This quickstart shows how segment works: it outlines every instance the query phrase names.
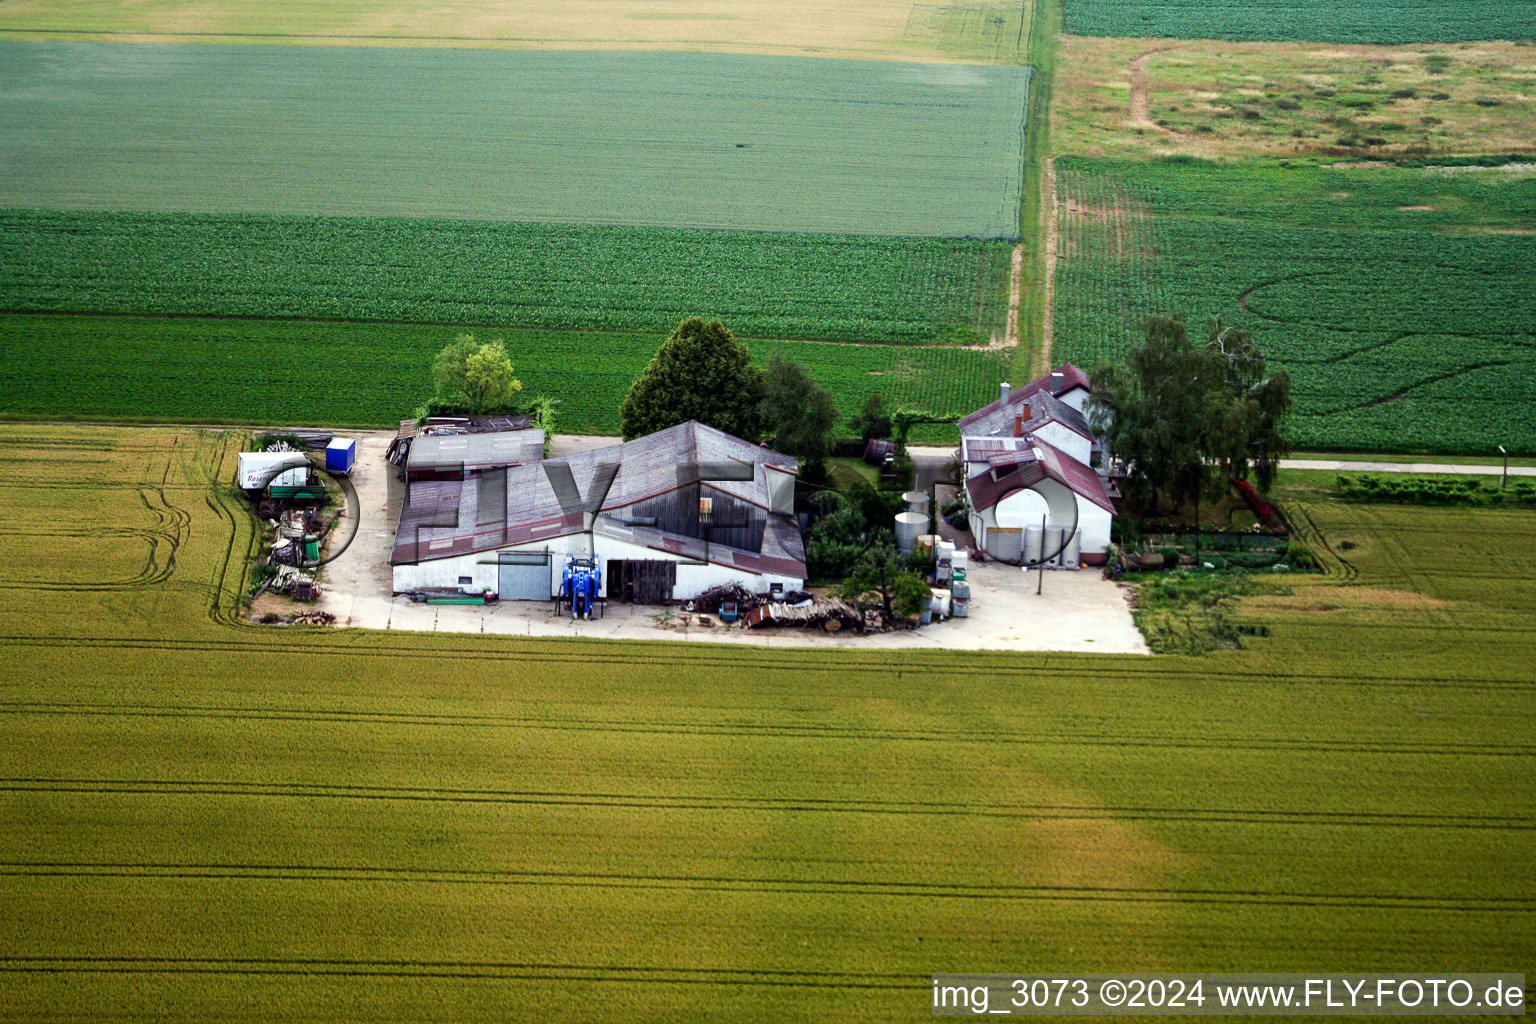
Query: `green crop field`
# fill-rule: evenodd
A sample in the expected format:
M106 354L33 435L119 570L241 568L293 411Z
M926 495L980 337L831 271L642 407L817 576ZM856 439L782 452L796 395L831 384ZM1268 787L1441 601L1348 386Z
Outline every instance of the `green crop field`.
M1028 74L1025 69L711 54L561 53L334 47L161 46L0 41L0 207L412 217L943 237L1016 238Z
M0 315L0 387L7 416L391 426L410 413L429 395L431 358L461 331L450 327L274 321ZM856 414L868 393L881 393L893 407L912 405L957 417L989 401L1004 374L1004 352L945 347L929 348L753 340L749 345L760 360L779 350L804 365L834 395L845 422ZM621 399L665 338L663 334L607 334L474 328L480 339L504 339L526 393L559 398L557 427L561 432L617 434ZM939 428L919 428L919 437L937 437Z
M446 221L0 211L0 308L12 311L98 312L491 324L603 330L669 330L688 315L718 316L740 333L753 336L922 342L953 333L983 340L1002 331L1006 313L1010 248L1005 243L958 240L775 234Z
M1368 43L1397 43L1536 38L1536 23L1529 0L1135 0L1065 0L1066 31L1080 35L1174 37L1201 39L1302 40Z
M1204 658L792 650L249 626L234 615L254 534L249 513L229 485L240 437L207 430L0 426L0 514L8 525L0 595L0 1017L18 1020L717 1020L927 1020L933 970L1449 970L1525 963L1536 943L1529 870L1536 849L1532 582L1520 569L1536 557L1536 512L1293 503L1331 572L1285 582L1245 605L1244 620L1271 634Z
M1074 159L1057 163L1063 199L1055 329L1058 354L1089 366L1113 357L1135 341L1138 321L1153 312L1185 312L1200 332L1211 315L1251 329L1274 366L1291 372L1296 402L1292 441L1306 448L1368 448L1490 452L1499 444L1522 453L1536 452L1536 300L1528 281L1536 260L1536 236L1524 232L1535 222L1536 179L1487 171L1455 176L1418 171L1338 171L1237 168L1198 164L1130 164Z

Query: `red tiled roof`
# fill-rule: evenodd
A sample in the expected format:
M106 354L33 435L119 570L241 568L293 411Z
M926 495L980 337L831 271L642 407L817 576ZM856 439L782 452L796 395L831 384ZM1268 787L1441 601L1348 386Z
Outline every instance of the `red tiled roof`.
M1058 397L1076 388L1080 387L1086 390L1091 390L1091 384L1088 375L1074 364L1064 363L1053 371L1039 377L1020 388L1020 393L1029 394L1048 388L1054 397ZM1054 375L1058 373L1063 375L1059 382Z
M1095 471L1046 442L1033 438L1034 451L1015 453L1028 458L1020 462L1011 456L992 462L987 469L969 478L966 483L973 507L979 511L992 507L1013 492L1033 486L1047 477L1057 480L1075 493L1112 513L1115 509Z

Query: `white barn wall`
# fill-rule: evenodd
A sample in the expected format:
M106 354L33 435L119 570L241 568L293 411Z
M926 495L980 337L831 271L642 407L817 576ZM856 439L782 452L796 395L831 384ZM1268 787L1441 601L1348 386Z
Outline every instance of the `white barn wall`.
M463 588L470 591L496 590L499 586L498 551L550 552L550 597L558 592L566 557L571 554L588 557L588 537L584 534L575 534L410 565L393 566L393 588L396 593L428 588L460 588L459 576L472 576L474 583ZM674 600L688 600L715 586L737 583L754 592L767 592L773 583L782 583L786 591L802 589L805 580L771 574L755 574L712 563L699 563L598 533L593 539L606 590L610 560L670 560L678 563L677 582L672 595Z

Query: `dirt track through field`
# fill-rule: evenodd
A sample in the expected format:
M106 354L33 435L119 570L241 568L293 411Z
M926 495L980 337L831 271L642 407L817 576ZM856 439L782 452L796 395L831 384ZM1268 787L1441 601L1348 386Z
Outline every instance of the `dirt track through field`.
M1023 245L1014 246L1011 259L1009 304L1005 331L999 348L1008 348L1017 346L1021 341L1019 319L1021 300L1022 273L1024 258Z
M1044 162L1044 192L1047 205L1045 235L1045 272L1041 353L1039 367L1042 371L1049 370L1052 365L1056 263L1057 259L1059 230L1057 204L1055 158L1047 158Z
M1171 138L1179 137L1178 133L1154 122L1149 115L1149 92L1147 70L1147 65L1153 57L1170 52L1168 47L1147 52L1132 60L1129 66L1130 74L1130 119L1133 127L1153 130Z

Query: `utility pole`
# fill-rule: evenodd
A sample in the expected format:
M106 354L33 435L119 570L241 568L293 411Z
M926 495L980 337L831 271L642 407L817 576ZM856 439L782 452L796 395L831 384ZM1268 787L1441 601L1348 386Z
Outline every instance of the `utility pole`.
M1505 490L1507 485L1508 467L1508 452L1504 446L1501 445L1497 446L1503 458L1503 469L1501 479L1501 491Z
M1045 569L1045 559L1044 552L1046 540L1046 522L1047 518L1044 513L1042 516L1042 527L1037 574L1037 596L1041 596L1043 589L1043 576Z

